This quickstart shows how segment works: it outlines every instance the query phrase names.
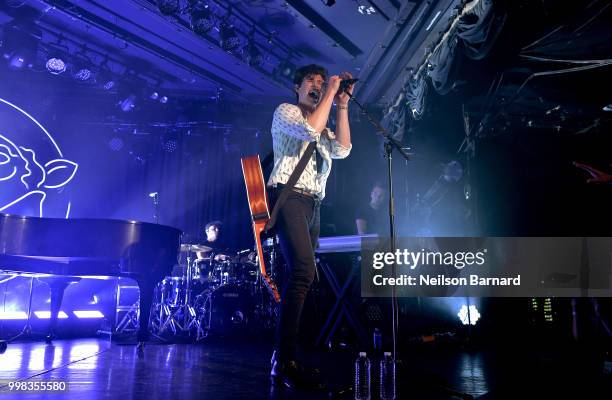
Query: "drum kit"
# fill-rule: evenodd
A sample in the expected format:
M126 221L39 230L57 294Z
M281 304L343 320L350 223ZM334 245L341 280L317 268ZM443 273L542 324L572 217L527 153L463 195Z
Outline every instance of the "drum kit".
M165 341L179 338L199 341L211 335L226 336L262 329L273 329L278 311L273 299L269 296L260 278L256 254L253 250L244 250L233 254L215 253L212 248L198 244L181 244L178 263L173 272L173 276L167 277L157 285L155 299L151 310L150 327L152 334ZM266 254L274 260L274 250L270 249Z

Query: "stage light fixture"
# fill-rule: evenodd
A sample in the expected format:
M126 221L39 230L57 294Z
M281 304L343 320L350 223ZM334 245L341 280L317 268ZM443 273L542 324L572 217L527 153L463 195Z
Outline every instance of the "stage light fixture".
M66 70L66 63L62 58L56 57L52 57L47 60L45 65L48 72L54 75L58 75L64 73Z
M83 52L74 56L72 62L72 75L75 80L79 82L87 82L91 80L94 75L92 67L93 63Z
M73 312L77 318L86 319L100 318L104 318L104 316L100 311L92 310L85 310L81 311L73 311Z
M442 174L441 176L444 181L449 182L456 182L460 180L463 176L463 171L464 173L463 166L457 160L453 160L448 163L444 165Z
M137 100L137 96L134 94L129 94L129 95L122 99L118 104L120 109L124 112L129 112L133 110L135 108Z
M20 53L15 53L9 55L5 57L8 61L8 66L10 69L17 70L22 70L28 65L26 61L27 61L26 57L22 54Z
M178 147L178 138L176 134L174 133L167 133L163 138L162 144L162 148L165 152L170 153L174 152Z
M81 82L85 82L89 80L92 76L93 75L92 70L86 67L82 67L84 68L77 68L73 74L74 79Z
M467 324L475 325L481 316L475 305L468 306L464 304L461 308L457 315L461 321L465 325L469 325ZM469 314L467 313L469 309Z
M360 14L367 15L372 15L376 13L376 10L371 6L358 5L358 11Z
M276 75L280 76L282 78L289 79L293 79L293 75L295 70L295 67L288 61L285 60L280 62L274 71Z
M329 7L333 6L336 2L335 0L321 0L323 4Z
M226 21L221 24L220 29L220 45L222 49L228 52L232 52L240 46L240 40L233 25Z
M119 100L117 104L123 112L131 112L139 103L141 101L148 98L150 94L149 91L149 83L131 72L122 78L121 82L118 83L117 92Z
M50 319L51 315L51 311L35 311L34 314L40 319ZM58 314L58 319L67 319L68 315L63 311L59 311Z
M113 137L109 140L108 144L109 148L113 151L119 151L124 147L124 143L122 138L118 137Z
M100 69L100 70L96 77L96 82L105 90L109 90L113 89L116 85L116 81L112 73L109 71L105 69Z
M13 70L22 70L27 68L31 68L38 52L38 46L39 40L42 35L38 27L30 25L15 24L11 25L5 25L2 31L2 56L7 62L8 67Z
M251 37L248 42L245 52L245 58L247 63L252 67L260 67L263 62L263 57L261 53L258 49L253 38Z
M22 311L0 311L0 320L24 320L28 318L28 316L26 312Z
M215 17L206 1L198 0L190 0L191 27L193 31L201 35L203 35L210 31L215 25Z
M167 103L169 99L167 96L161 96L159 99L160 103L163 104L167 104Z
M153 100L158 100L159 98L160 97L158 92L156 91L152 91L149 96L150 99Z
M610 104L609 104L603 107L603 111L610 112L612 112L612 103Z
M179 0L158 0L157 2L160 12L165 15L172 15L177 13L180 9L180 4Z

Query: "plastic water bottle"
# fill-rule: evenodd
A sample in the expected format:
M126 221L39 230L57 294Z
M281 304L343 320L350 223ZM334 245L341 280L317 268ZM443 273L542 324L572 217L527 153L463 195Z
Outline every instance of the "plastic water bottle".
M380 362L380 400L392 400L396 399L395 361L392 357L390 352L385 352L383 358Z
M355 394L355 400L370 400L371 397L370 392L370 360L367 358L367 354L364 352L360 352L358 357L355 363L355 386L354 390Z

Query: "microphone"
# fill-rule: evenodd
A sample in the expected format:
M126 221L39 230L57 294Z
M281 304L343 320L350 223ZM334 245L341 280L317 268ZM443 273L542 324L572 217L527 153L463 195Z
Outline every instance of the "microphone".
M320 96L321 94L319 90L313 89L307 94L317 102L320 100Z
M341 80L340 86L338 92L338 94L340 94L346 91L349 87L350 86L356 83L360 79L354 78L350 79L345 79Z

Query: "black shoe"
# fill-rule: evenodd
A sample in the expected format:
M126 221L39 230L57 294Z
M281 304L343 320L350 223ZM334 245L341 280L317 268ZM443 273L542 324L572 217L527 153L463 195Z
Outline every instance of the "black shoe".
M293 389L322 390L326 390L326 386L318 380L318 375L310 373L302 366L295 361L291 360L286 362L274 361L271 372L271 381L273 385L281 385Z

